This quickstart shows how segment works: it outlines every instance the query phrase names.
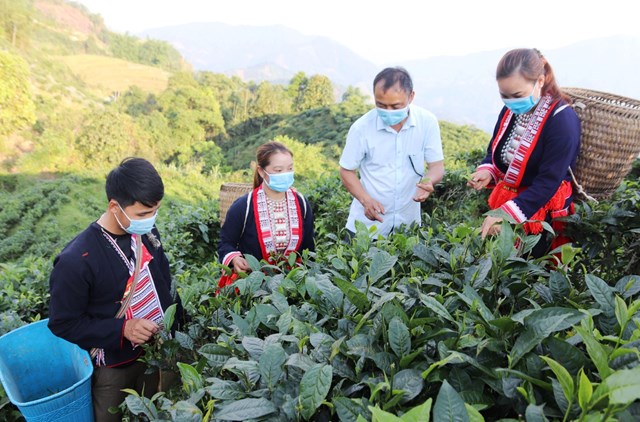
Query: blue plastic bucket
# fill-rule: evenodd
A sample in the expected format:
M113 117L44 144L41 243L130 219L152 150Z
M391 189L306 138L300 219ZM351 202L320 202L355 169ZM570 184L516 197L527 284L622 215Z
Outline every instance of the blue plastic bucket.
M0 337L0 379L10 401L17 406L28 422L49 422L54 421L93 422L93 410L91 392L91 377L94 369L88 352L73 344L52 334L47 325L47 319L18 328Z

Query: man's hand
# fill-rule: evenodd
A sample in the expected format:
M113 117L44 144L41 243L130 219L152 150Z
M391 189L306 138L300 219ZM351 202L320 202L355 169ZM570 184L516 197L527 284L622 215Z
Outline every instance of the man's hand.
M414 201L419 202L423 202L429 197L431 193L433 193L435 189L432 182L429 178L425 178L415 185L417 188L415 196L413 198Z
M134 318L125 321L124 333L124 337L135 344L145 344L152 336L158 332L159 326L154 322L150 320Z
M360 202L364 209L365 217L372 221L384 222L381 216L385 211L381 203L371 197L367 191L363 187L359 179L358 178L355 170L348 170L341 167L340 172L341 179L345 187L353 197Z
M364 206L364 214L369 220L383 222L381 215L385 213L384 207L381 203L374 199L370 197L360 203Z
M231 262L234 269L237 273L242 272L248 273L251 269L245 258L241 256L236 256L238 257L233 258Z

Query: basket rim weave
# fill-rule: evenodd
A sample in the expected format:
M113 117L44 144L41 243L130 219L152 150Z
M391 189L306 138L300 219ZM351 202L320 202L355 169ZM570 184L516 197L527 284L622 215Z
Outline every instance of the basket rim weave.
M228 210L235 200L245 194L253 190L253 183L243 182L225 182L220 186L219 205L220 210L219 215L220 225L223 226L226 216Z
M599 199L607 198L616 190L628 173L640 153L640 100L619 95L585 88L563 87L561 91L571 98L573 107L581 122L581 145L575 169L578 190Z

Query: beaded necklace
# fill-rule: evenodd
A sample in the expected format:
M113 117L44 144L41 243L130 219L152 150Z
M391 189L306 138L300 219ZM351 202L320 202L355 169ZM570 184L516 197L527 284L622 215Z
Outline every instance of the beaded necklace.
M532 114L527 113L525 114L520 114L516 115L515 122L506 140L503 145L500 156L503 163L507 166L509 166L513 160L514 155L519 146L523 134Z
M277 252L283 252L286 248L290 239L289 223L286 198L278 201L273 200L267 197L267 202L269 213L269 218L272 232Z

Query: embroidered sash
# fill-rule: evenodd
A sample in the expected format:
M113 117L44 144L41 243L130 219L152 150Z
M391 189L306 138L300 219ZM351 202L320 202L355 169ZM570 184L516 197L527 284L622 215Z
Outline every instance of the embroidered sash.
M510 201L517 197L519 193L527 188L520 186L528 162L540 137L544 125L558 101L553 101L552 97L547 95L541 98L522 135L520 143L514 154L513 159L505 174L501 173L495 162L496 150L501 140L505 135L514 115L511 111L507 110L499 126L499 130L492 143L492 154L493 166L503 180L499 181L489 197L489 206L494 209L505 206ZM544 221L548 213L558 213L563 211L567 198L573 194L569 183L563 182L550 200L532 216L525 216L518 210L521 218L529 219L524 226L526 232L532 234L540 233L543 229L539 221ZM518 221L518 215L512 215L508 206L506 211Z
M522 135L520 143L514 154L513 159L504 175L503 181L509 186L514 187L519 187L529 159L538 141L544 125L556 103L551 96L547 95L541 98ZM501 139L505 135L515 113L507 110L501 122L499 131L493 141L492 148L492 159L494 162L494 168L498 168L495 162L495 152Z
M271 222L266 195L261 185L253 191L253 200L255 223L263 258L272 264L276 262L279 254L272 231ZM286 257L292 252L296 251L302 241L302 218L297 196L292 188L285 192L287 215L289 224L290 236L289 242L283 254Z
M143 243L142 245L141 258L141 267L130 304L126 310L125 317L126 320L135 318L153 320L157 325L162 325L164 319L164 315L150 269L149 264L153 258ZM131 236L132 259L128 259L115 240L102 229L103 235L119 256L129 272L129 278L127 282L123 296L123 301L130 293L134 275L136 250L135 243L137 235L133 234ZM100 366L105 364L105 360L104 349L99 349L96 358L96 365ZM131 343L133 348L137 347L137 344Z

